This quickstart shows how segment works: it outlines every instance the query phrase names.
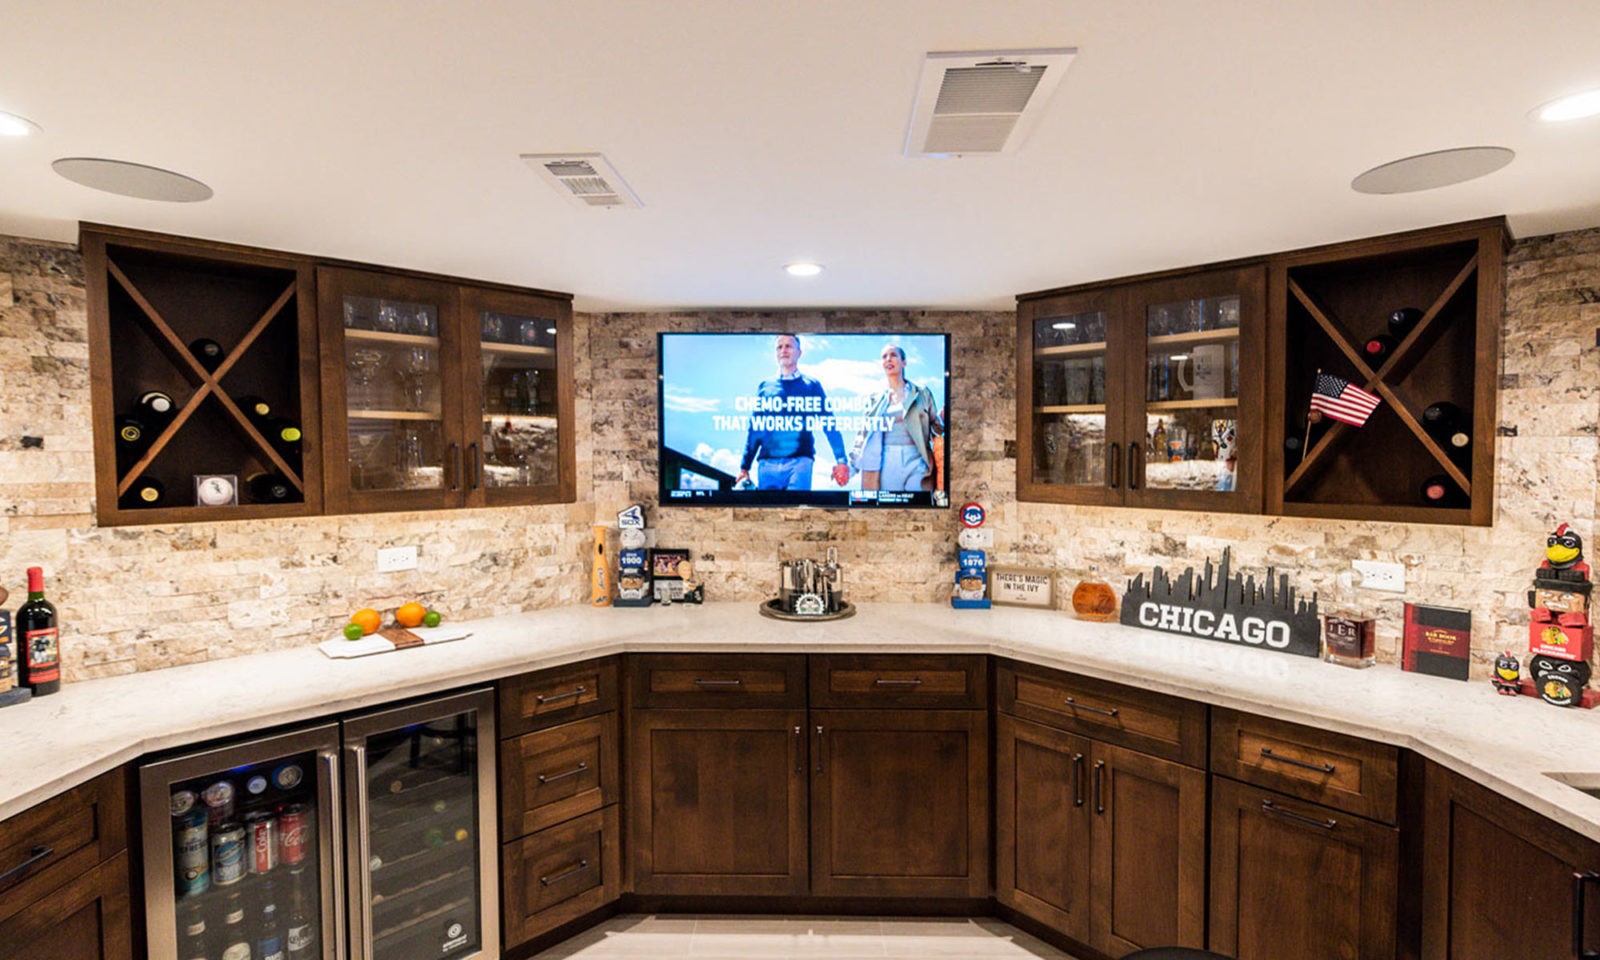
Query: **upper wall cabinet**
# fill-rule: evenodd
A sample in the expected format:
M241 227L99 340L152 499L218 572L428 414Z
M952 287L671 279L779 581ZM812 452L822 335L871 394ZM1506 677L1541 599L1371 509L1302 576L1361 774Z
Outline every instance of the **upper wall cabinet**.
M1190 273L1142 283L1114 284L1020 300L1018 316L1019 499L1051 502L1255 512L1261 509L1262 388L1265 274L1261 266Z

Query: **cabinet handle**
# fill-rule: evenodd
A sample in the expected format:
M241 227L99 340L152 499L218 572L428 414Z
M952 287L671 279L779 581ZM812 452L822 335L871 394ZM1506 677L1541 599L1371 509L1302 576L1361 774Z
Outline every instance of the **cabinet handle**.
M1276 754L1268 747L1261 747L1260 752L1261 758L1327 774L1335 773L1336 766L1332 764L1321 764L1311 763Z
M1277 806L1268 798L1261 802L1263 812L1275 815L1296 822L1326 830L1333 830L1337 825L1337 819L1317 819L1305 816Z
M1093 778L1094 804L1096 814L1103 814L1105 810L1103 799L1103 777L1106 764L1102 761L1096 761L1094 765Z
M589 861L585 859L579 861L577 865L554 876L540 877L540 884L547 887L567 879L588 869L589 865Z
M472 470L470 484L470 490L478 490L481 484L482 468L479 447L478 443L474 442L469 447Z
M1108 486L1114 490L1119 488L1121 484L1121 445L1113 441L1110 445L1110 455L1108 459L1107 480Z
M697 678L693 681L697 686L708 687L718 687L741 686L743 681L739 678L727 679L707 679Z
M1072 760L1073 768L1074 807L1082 807L1085 802L1083 788L1083 767L1085 756L1081 753L1075 753Z
M795 773L804 775L803 739L803 730L801 725L796 725L793 727L795 762Z
M1593 960L1600 957L1600 951L1589 951L1585 949L1584 937L1586 925L1585 898L1585 885L1590 882L1600 880L1600 874L1593 871L1581 871L1573 873L1573 899L1572 912L1573 934L1573 956L1579 960Z
M587 762L579 762L576 768L560 774L550 776L542 775L538 775L537 780L540 785L544 785L579 775L588 770Z
M874 682L875 686L919 686L924 682L920 679L889 679L877 678Z
M1128 447L1128 490L1137 490L1143 479L1143 445L1130 440Z
M818 724L815 728L816 744L815 773L819 774L823 774L823 743L824 727Z
M549 696L537 695L535 697L536 704L541 706L561 701L580 697L587 692L586 687L580 685L573 690L563 693Z
M1114 708L1106 709L1080 704L1072 697L1066 697L1063 701L1075 711L1081 710L1113 718L1117 717L1119 713L1119 708Z
M461 475L462 469L460 445L452 442L449 446L450 470L449 490L458 491L461 485Z
M0 875L0 884L4 884L25 874L35 865L53 855L55 851L52 847L45 845L39 845L32 848L28 857L20 863Z

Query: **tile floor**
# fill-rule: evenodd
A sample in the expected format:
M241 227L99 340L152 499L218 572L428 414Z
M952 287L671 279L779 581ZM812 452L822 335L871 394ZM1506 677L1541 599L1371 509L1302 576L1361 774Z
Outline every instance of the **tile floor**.
M536 956L534 960L735 960L865 960L869 958L934 958L949 960L1073 960L1070 956L1017 929L994 919L804 917L619 915Z

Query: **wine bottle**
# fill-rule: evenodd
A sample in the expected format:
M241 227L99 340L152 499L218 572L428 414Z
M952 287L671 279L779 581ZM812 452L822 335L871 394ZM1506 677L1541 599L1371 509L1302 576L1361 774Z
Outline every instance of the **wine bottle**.
M1462 507L1467 505L1466 500L1459 487L1447 476L1442 473L1428 477L1422 484L1420 490L1421 498L1426 505L1437 507Z
M274 503L287 502L293 498L294 489L287 479L277 473L261 472L246 477L246 487L253 502L262 503Z
M130 464L138 459L144 452L152 438L147 432L143 421L133 416L125 415L117 417L115 444L119 463Z
M55 608L44 598L42 567L29 567L27 571L28 600L15 612L14 629L18 651L17 673L19 686L28 687L36 697L58 692L60 685L59 633Z
M167 393L157 390L144 392L137 400L138 416L153 431L158 431L170 421L175 413L175 405L172 397Z
M272 418L267 425L267 438L284 458L292 463L300 458L301 450L302 432L298 424L285 418Z
M1393 337L1387 334L1380 334L1367 340L1364 346L1364 354L1369 364L1375 366L1380 365L1394 350L1399 342Z
M126 508L138 509L155 507L160 505L165 493L164 484L159 480L148 477L142 477L131 486L124 496L122 505Z
M206 371L213 372L220 366L224 359L224 353L222 347L217 341L207 338L199 338L189 343L188 348L199 363Z
M1297 436L1289 436L1284 439L1284 448L1286 453L1292 455L1300 453L1303 445L1302 437Z
M1440 401L1431 405L1424 410L1422 419L1425 429L1438 440L1447 447L1447 452L1460 452L1469 447L1471 440L1470 422L1463 410L1455 404L1447 401Z
M1413 307L1405 307L1393 311L1388 318L1388 327L1390 335L1397 339L1403 339L1420 320L1424 314L1421 310Z
M249 418L259 426L265 425L271 417L272 409L270 403L260 396L252 395L245 395L237 398L237 405Z

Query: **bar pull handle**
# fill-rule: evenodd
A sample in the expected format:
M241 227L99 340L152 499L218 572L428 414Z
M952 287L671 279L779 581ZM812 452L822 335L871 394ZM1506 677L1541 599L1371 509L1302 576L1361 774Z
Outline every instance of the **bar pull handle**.
M1143 477L1143 449L1142 445L1131 440L1128 445L1128 490L1138 490Z
M579 861L577 865L571 868L553 876L540 877L539 881L541 885L548 887L581 873L589 868L589 861L584 859Z
M742 686L742 679L738 678L726 679L709 679L697 678L693 681L697 686L706 687L735 687Z
M337 755L330 750L321 754L324 765L324 781L326 786L332 848L335 862L331 871L331 888L333 901L332 924L335 960L346 960L347 901L344 887L345 871L337 861L344 853L342 805L341 799L342 783L339 773ZM366 752L363 743L348 746L355 759L352 781L357 807L354 828L360 832L357 842L359 862L350 873L363 909L366 958L371 956L370 902L365 894L370 860L370 847L366 781ZM325 943L329 925L324 921Z
M1082 807L1085 802L1083 786L1083 769L1085 757L1082 753L1075 753L1072 760L1073 768L1074 807Z
M1096 761L1094 765L1093 778L1094 804L1096 815L1103 814L1105 810L1103 792L1103 779L1106 765L1104 761Z
M21 877L37 864L52 856L55 852L52 847L45 845L38 845L31 848L28 857L18 864L0 875L0 885Z
M478 443L475 442L469 445L472 472L470 483L470 490L477 490L481 486L482 474L482 467L479 447Z
M793 729L795 760L795 773L804 775L805 770L804 766L803 747L803 726L796 724Z
M449 446L450 474L449 487L450 491L458 491L461 486L462 465L460 445L452 442Z
M1276 754L1269 747L1261 747L1260 752L1261 758L1327 774L1333 774L1336 769L1336 765L1324 763L1320 764L1307 762Z
M1113 708L1107 709L1094 707L1078 703L1073 697L1067 697L1063 700L1068 706L1072 707L1074 711L1085 711L1113 718L1117 717L1119 713L1119 708Z
M570 691L552 696L536 695L535 698L536 704L541 706L561 701L580 697L587 692L586 687L581 685Z
M579 775L588 770L587 763L580 761L576 768L566 772L550 776L542 775L537 775L537 780L540 785L544 785L562 780Z
M1337 819L1318 819L1305 816L1277 806L1269 799L1263 799L1262 804L1263 812L1275 815L1292 821L1326 830L1333 830L1337 825Z
M1110 442L1110 455L1107 462L1107 483L1110 489L1119 489L1122 481L1121 446L1119 442Z
M924 680L918 679L892 679L876 678L874 682L874 686L921 686Z
M823 774L823 745L824 727L821 725L816 725L815 730L816 743L815 770L817 774Z
M1600 873L1592 871L1582 871L1573 873L1573 899L1572 912L1573 934L1573 956L1579 960L1595 960L1600 957L1600 951L1590 951L1586 949L1584 941L1586 929L1585 889L1586 884L1600 879Z

